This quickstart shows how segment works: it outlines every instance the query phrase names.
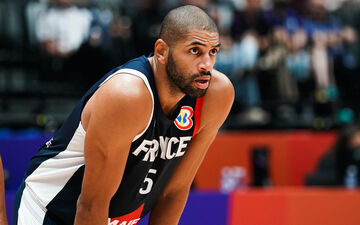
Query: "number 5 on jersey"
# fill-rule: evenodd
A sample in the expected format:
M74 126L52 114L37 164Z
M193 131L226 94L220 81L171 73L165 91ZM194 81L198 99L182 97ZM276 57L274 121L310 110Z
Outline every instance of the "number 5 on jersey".
M150 169L148 173L148 174L144 180L145 185L146 184L145 188L141 188L139 191L140 194L148 194L151 190L153 185L153 181L149 176L148 178L149 174L156 174L157 170L153 169Z

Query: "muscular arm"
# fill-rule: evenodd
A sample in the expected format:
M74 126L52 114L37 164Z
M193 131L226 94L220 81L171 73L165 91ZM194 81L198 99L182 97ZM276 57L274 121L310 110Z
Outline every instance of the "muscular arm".
M85 144L85 169L81 192L78 200L75 221L75 225L99 225L108 223L109 202L120 184L123 174L131 143L134 137L139 133L145 129L151 113L152 102L151 97L144 84L139 78L129 75L118 75L113 78L103 85L89 100L82 114L82 122L86 131Z
M3 167L1 159L1 155L0 158L0 225L6 225L8 224L6 215L5 198L5 193L4 180Z
M209 89L206 95L203 106L199 132L193 139L171 178L151 213L149 224L152 225L174 225L178 223L183 210L186 203L191 184L200 165L209 147L216 136L218 130L226 118L230 110L234 96L234 91L232 86L228 79L222 74L218 74L213 77L212 85Z

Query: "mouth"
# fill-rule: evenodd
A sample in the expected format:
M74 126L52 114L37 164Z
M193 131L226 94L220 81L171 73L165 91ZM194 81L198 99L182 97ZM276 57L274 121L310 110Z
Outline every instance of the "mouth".
M195 79L194 82L195 80L195 84L198 88L203 89L204 89L208 88L210 80L210 76L202 76L200 77Z

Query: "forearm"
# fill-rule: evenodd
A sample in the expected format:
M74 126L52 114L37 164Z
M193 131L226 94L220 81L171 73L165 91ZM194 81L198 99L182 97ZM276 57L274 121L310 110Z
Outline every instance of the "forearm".
M102 203L97 203L94 201L91 202L82 200L80 196L78 201L74 225L107 225L108 223L108 206L103 206L106 204Z
M0 204L0 225L6 225L8 224L7 220L6 211L5 202L6 201L2 200ZM2 195L0 198L1 199L4 199L4 193L2 192L1 191Z
M149 221L149 225L177 225L187 201L189 190L187 190L182 192L175 195L169 195L158 200L155 206L151 212Z
M1 209L0 218L0 225L8 225L6 214L5 208L4 207L4 212L1 208L0 211Z

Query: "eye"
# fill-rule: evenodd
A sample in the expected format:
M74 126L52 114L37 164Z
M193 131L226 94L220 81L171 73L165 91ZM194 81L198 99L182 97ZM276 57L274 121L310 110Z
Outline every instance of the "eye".
M212 56L216 56L218 52L218 49L212 49L211 51L210 49L210 53Z
M191 48L190 51L190 53L195 55L199 54L199 49L197 48Z

